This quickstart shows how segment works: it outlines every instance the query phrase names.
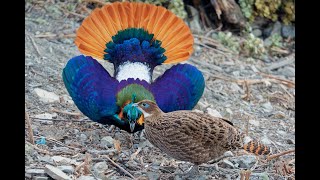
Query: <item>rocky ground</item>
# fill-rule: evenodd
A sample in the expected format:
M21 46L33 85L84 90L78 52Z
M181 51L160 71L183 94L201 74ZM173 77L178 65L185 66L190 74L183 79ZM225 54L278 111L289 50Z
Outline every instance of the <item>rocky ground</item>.
M70 58L80 54L73 42L74 33L79 26L83 17L79 14L71 14L63 10L57 5L51 3L45 4L40 2L36 3L26 3L25 35L25 97L26 111L31 121L31 130L37 145L30 144L29 128L27 122L25 130L25 179L77 179L81 180L102 179L132 179L131 175L137 179L182 179L179 175L172 174L185 172L191 167L190 163L177 161L169 157L153 146L147 141L142 132L131 135L116 128L101 125L90 121L77 109L67 92L61 78L62 69ZM295 67L294 62L295 54L291 53L283 57L268 57L262 60L258 59L238 57L221 51L199 45L203 40L196 37L195 53L186 63L193 64L203 72L206 80L205 93L194 110L202 111L216 116L220 115L229 119L252 138L258 140L272 148L274 154L295 149ZM250 179L295 179L295 153L290 153L268 161L264 156L259 157L239 151L231 153L232 157L228 157L215 164L203 164L200 168L200 175L198 179L240 179L242 173L247 169L251 174ZM154 73L155 78L171 66L164 65L156 68ZM113 70L111 64L105 62L101 62L111 74Z

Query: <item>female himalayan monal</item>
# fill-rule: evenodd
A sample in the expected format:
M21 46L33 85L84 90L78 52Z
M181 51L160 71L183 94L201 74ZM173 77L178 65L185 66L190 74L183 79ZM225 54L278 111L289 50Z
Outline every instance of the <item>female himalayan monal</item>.
M170 156L178 160L191 162L195 165L189 173L198 172L198 165L220 157L227 151L231 151L241 148L249 152L255 153L257 155L264 155L270 153L270 149L267 147L258 143L253 140L248 143L244 143L244 134L234 127L232 123L222 118L214 117L207 114L191 111L184 110L165 113L153 102L148 100L144 100L132 105L137 107L144 114L145 134L148 140L155 146Z
M96 9L84 20L77 31L75 43L83 55L77 56L69 60L62 74L65 86L77 107L81 112L92 120L99 123L113 125L132 133L143 129L143 115L137 108L132 106L133 103L145 99L156 101L162 111L167 112L178 110L191 110L197 103L203 93L205 85L202 73L194 66L187 64L179 64L172 66L153 82L152 74L155 67L162 64L169 64L178 63L187 60L193 52L193 37L189 28L183 21L171 12L163 7L143 3L115 2ZM96 59L114 63L114 76L110 75Z

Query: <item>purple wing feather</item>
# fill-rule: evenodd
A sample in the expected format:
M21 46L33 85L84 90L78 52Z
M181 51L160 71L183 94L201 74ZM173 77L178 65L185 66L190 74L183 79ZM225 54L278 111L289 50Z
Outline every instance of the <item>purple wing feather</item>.
M179 64L172 67L166 71L163 75L159 77L152 83L150 88L154 96L159 107L165 112L169 112L179 110L192 110L197 103L201 97L203 93L205 85L204 78L201 72L195 67L191 65L187 64Z

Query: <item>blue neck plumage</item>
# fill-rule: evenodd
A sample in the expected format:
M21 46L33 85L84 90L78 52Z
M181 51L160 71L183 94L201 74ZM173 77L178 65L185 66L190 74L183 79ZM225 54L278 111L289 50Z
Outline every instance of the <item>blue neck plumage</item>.
M107 43L107 49L104 51L108 53L104 55L104 59L114 64L115 72L115 77L120 76L116 79L121 79L125 78L124 75L129 73L134 75L135 74L139 76L139 74L143 74L142 77L148 79L147 81L151 81L152 77L152 73L155 66L162 64L167 58L163 53L165 52L165 49L161 47L161 42L153 39L153 34L149 34L148 32L143 29L134 28L130 28L125 30L117 32L119 33L111 38L114 40ZM129 72L124 73L123 74L124 70ZM149 76L149 78L143 77L145 76Z

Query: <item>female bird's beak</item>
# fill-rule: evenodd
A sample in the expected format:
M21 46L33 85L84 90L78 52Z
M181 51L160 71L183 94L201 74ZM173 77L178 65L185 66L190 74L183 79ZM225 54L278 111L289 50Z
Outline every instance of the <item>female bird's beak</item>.
M137 103L133 103L132 106L134 107L138 107L138 104Z

